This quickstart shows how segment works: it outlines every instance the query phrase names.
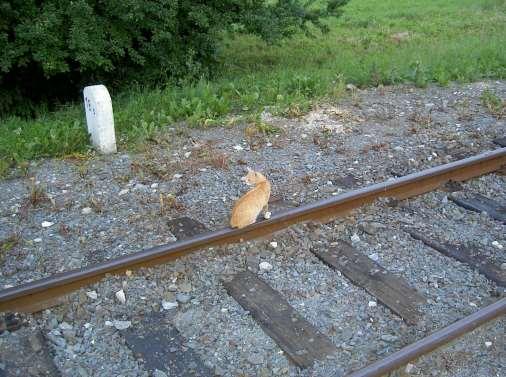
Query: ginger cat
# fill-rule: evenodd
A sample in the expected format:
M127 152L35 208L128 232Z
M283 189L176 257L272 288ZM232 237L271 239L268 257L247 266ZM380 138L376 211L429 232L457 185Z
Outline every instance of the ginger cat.
M234 228L242 228L255 222L260 212L265 208L265 212L267 211L271 188L271 185L265 176L248 168L248 172L247 175L241 178L246 184L255 186L240 198L233 207L230 222L230 226Z

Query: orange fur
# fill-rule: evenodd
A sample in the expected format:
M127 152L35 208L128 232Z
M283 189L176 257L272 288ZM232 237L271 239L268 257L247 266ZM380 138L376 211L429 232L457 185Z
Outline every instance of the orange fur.
M233 207L230 222L230 226L234 228L242 228L255 222L259 214L264 208L267 211L271 188L271 185L267 179L260 173L250 170L249 170L248 174L242 178L248 185L255 185L255 187L250 190L237 201Z

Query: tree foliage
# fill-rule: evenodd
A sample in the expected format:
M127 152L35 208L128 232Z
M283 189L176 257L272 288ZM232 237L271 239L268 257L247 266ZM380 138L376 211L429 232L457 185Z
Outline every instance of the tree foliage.
M349 0L331 0L321 7L295 0L262 1L258 0L18 0L0 1L0 114L14 111L28 113L33 112L34 104L47 101L64 100L77 96L81 87L98 81L114 87L122 83L136 81L146 84L158 84L176 80L185 80L209 74L216 60L217 44L223 31L230 30L255 34L270 42L286 37L300 30L308 30L309 23L325 31L325 26L321 21L323 17L339 14L340 8Z

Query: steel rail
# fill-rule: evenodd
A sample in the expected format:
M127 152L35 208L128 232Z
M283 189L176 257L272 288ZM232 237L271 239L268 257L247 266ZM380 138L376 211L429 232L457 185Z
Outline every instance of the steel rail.
M461 160L428 169L402 177L344 193L340 195L277 213L268 220L263 220L241 229L226 228L201 234L191 238L164 245L158 246L82 268L56 274L46 278L30 282L0 291L0 311L21 312L34 312L53 305L59 297L100 280L108 274L117 274L142 267L157 265L177 258L203 248L255 238L283 229L293 224L308 221L327 221L332 218L349 212L355 208L368 204L381 197L391 197L403 199L431 191L450 180L461 181L496 171L506 164L506 148L501 148Z
M506 297L484 308L448 326L443 328L428 336L403 348L398 351L363 368L350 374L345 377L379 377L395 370L413 360L436 349L437 348L448 343L458 337L470 332L480 326L494 319L506 314Z

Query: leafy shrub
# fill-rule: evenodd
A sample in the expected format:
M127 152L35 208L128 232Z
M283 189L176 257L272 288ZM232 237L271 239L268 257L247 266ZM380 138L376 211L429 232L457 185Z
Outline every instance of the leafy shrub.
M272 42L291 35L299 30L308 31L311 24L323 30L325 26L321 21L323 16L339 14L341 6L349 0L333 0L326 2L324 8L297 0L279 0L275 2L262 0L72 0L13 0L0 2L0 70L0 114L11 112L26 116L35 114L35 103L45 102L66 101L77 96L84 85L101 82L113 88L130 81L154 84L183 81L209 75L216 60L217 44L223 31L231 30L259 35L264 39Z

